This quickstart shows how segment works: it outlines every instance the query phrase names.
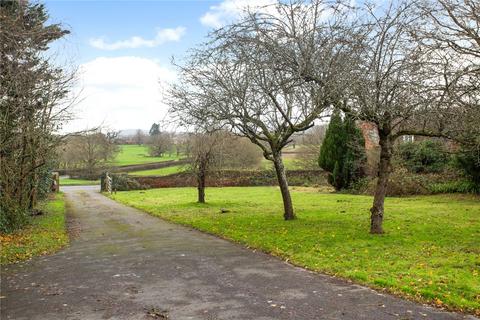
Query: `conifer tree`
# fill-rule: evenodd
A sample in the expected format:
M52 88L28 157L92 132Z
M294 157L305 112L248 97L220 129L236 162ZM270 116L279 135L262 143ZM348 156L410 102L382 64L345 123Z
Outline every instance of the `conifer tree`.
M352 118L347 116L343 120L340 111L335 110L332 116L328 127L320 150L319 161L319 166L329 173L329 182L337 190L344 189L350 187L353 182L363 176L363 170L365 159L364 141L359 129L356 127L355 122Z

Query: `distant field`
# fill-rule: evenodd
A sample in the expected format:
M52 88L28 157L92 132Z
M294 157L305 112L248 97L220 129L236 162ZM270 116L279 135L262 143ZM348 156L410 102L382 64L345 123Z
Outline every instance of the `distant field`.
M82 179L64 178L60 178L60 186L82 185L96 185L100 184L100 181L98 180L88 180Z
M119 166L150 163L167 161L172 160L178 160L179 158L174 151L171 155L167 154L162 157L153 157L149 155L148 151L148 147L144 145L120 145L120 151L114 161L109 164Z
M140 164L178 160L183 156L178 156L174 151L171 155L167 154L162 157L153 157L149 155L147 146L143 145L120 145L120 151L115 160L110 163L112 165L119 166ZM295 148L289 147L284 150L284 164L286 168L291 170L300 169L298 164L296 161L296 154L291 152L298 152L302 149L300 145ZM161 169L157 169L153 170L146 170L134 172L130 174L143 175L165 175L174 173L176 172L166 171L167 173L160 171L156 171ZM272 162L262 158L260 165L260 169L269 169L274 167Z
M162 168L146 170L136 171L129 172L130 175L143 176L164 176L174 174L185 170L185 166L181 165L176 165L174 166L173 166Z

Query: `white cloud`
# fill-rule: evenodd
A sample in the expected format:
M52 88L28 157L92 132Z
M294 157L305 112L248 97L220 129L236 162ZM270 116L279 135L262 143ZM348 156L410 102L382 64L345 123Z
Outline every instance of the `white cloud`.
M164 118L169 108L163 103L163 93L165 89L175 78L175 73L169 69L162 66L156 61L144 58L126 56L110 58L100 57L81 65L79 70L80 84L80 103L76 106L74 111L76 119L66 125L64 131L76 131L103 125L107 126L113 129L149 128L151 124Z
M155 47L167 42L176 42L180 40L185 33L186 29L185 27L179 27L175 28L171 28L159 29L154 39L145 39L141 37L137 36L132 37L126 40L117 41L112 43L108 43L102 38L94 38L89 41L90 45L98 49L107 50L115 50L128 48L151 47Z
M243 14L244 14L247 9L252 10L270 10L272 5L276 4L278 2L275 0L225 0L218 5L211 6L208 12L207 12L200 18L200 22L204 25L209 27L218 28L223 26L228 23L237 19Z

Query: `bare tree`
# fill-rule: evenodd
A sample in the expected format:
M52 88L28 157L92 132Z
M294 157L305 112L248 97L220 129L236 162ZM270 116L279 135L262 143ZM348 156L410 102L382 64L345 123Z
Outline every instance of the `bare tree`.
M382 223L387 182L391 168L393 142L400 136L413 134L420 135L439 135L442 121L434 121L432 114L439 110L437 104L432 104L431 83L437 83L436 75L429 74L426 67L430 62L430 52L423 49L414 32L424 21L415 8L414 2L400 1L393 1L378 8L366 3L361 11L339 2L332 7L328 7L325 2L319 1L312 4L302 3L299 9L292 12L290 20L297 24L307 20L302 13L327 8L334 11L329 17L323 16L311 30L298 27L282 32L289 35L290 46L286 46L268 36L268 32L263 32L264 37L271 40L267 50L278 68L297 74L308 84L314 83L318 85L310 90L327 90L329 101L357 119L374 123L379 131L381 153L378 168L378 180L373 205L371 209L371 233L383 233ZM281 27L284 20L273 17L257 26L265 24L270 28L285 29ZM329 55L336 59L328 59Z
M265 158L273 162L282 195L284 207L284 219L289 220L295 217L282 157L282 149L289 143L294 133L304 131L313 126L313 122L327 109L336 98L335 71L339 72L343 54L343 47L333 45L331 34L324 32L331 29L330 21L324 20L325 13L330 11L322 1L315 1L310 5L306 6L300 3L292 4L279 4L271 9L276 13L253 13L240 22L216 31L213 35L212 43L194 52L188 63L180 67L181 81L172 91L172 112L187 115L194 123L215 124L229 129L236 134L247 138L262 149ZM291 67L284 68L283 60L289 53L303 55L304 44L310 42L326 44L321 50L315 50L316 59L322 63L317 73L318 81L311 81L307 76Z
M183 133L175 133L174 138L175 151L178 158L180 155L185 156L189 154L190 154L190 140L189 133L181 132Z
M300 167L308 169L318 169L319 167L318 161L320 150L321 145L325 135L326 129L326 125L316 125L307 131L300 137L299 142L302 150L298 151L296 160L300 166Z
M172 134L168 132L161 132L151 135L148 139L147 146L148 144L150 155L156 157L161 157L167 152L172 151L174 143L173 141Z
M135 144L140 145L144 144L146 139L146 136L141 129L138 129L133 137L133 140Z
M194 133L189 136L189 143L190 147L189 162L190 171L194 173L197 181L198 199L198 203L205 203L205 195L206 179L209 173L215 168L216 168L221 160L221 152L223 141L223 137L222 133L217 131L212 133L205 132L203 133L198 132Z
M89 178L97 178L99 173L99 169L104 166L115 157L119 150L119 149L111 135L102 133L99 129L81 134L71 136L66 139L65 144L62 148L61 158L64 166L69 169L82 169L83 171L82 175Z
M383 233L384 202L388 180L392 165L393 147L395 140L402 136L408 135L439 136L441 131L432 115L441 111L430 99L431 84L436 84L436 79L429 72L427 67L430 63L431 56L414 36L414 31L424 22L416 11L413 2L404 1L396 2L392 1L383 7L366 6L363 28L365 36L357 39L358 53L347 92L347 100L340 108L361 120L370 122L376 125L379 134L380 158L378 165L378 178L372 207L370 232L374 234Z
M199 132L201 129L197 128L197 132L189 134L188 138L189 152L187 156L190 171L195 175L197 181L198 199L198 203L205 203L205 189L208 176L216 176L221 175L221 170L225 169L244 168L251 168L258 165L261 158L261 154L256 146L247 139L235 136L228 132L220 130L210 132L203 130Z

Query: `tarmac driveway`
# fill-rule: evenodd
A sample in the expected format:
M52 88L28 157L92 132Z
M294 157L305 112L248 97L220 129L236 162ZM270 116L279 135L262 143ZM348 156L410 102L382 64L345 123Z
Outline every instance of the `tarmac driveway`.
M137 210L115 202L99 194L96 187L63 187L68 203L68 219L73 235L70 246L54 255L36 258L27 262L3 267L1 281L1 319L233 319L367 319L372 320L395 319L476 319L475 317L445 312L388 295L335 278L310 272L290 265L270 256L191 229L171 224Z

